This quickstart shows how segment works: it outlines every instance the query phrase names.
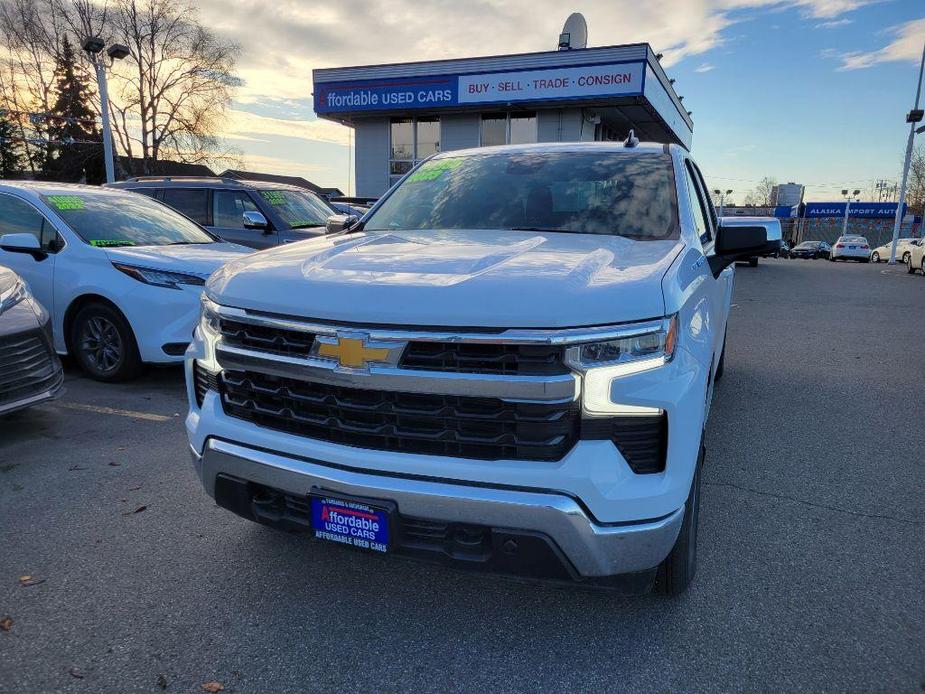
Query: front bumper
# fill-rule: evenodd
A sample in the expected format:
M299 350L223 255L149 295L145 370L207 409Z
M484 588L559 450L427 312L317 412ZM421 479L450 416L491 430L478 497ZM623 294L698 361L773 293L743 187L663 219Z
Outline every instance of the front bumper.
M317 460L274 453L210 437L201 455L191 448L194 465L207 492L216 498L217 479L232 478L300 497L317 488L351 496L394 501L401 516L497 529L508 529L511 536L521 537L533 534L549 540L554 554L561 554L564 569L570 578L579 580L652 571L669 553L679 533L684 513L684 505L663 517L638 522L600 523L573 496L553 491L537 491L484 484L478 486L434 478L411 477L327 464Z
M0 326L0 415L4 415L57 398L63 390L63 371L61 363L53 349L48 313L29 298L4 312Z

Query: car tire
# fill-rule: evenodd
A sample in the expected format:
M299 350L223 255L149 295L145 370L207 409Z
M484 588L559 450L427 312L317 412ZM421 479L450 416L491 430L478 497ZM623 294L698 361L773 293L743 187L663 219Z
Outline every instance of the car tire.
M920 267L923 276L925 276L925 256L923 256L923 258L921 262L921 269Z
M911 260L911 256L907 262L906 261L907 267L907 272L910 274L914 274L916 270L916 268L912 265Z
M879 263L880 261L880 257L878 252L874 252L871 256L870 260L875 263Z
M911 259L911 255L908 251L902 254L902 260L904 263L908 263Z
M82 370L93 379L105 382L117 382L132 379L140 372L142 364L133 332L130 325L121 313L111 305L100 303L92 303L81 308L73 320L70 333L70 350L73 357Z
M758 262L759 262L758 258L750 258L748 262L749 266L754 268L758 266Z
M705 452L702 440L690 491L687 499L681 528L677 539L671 551L657 569L655 583L655 591L664 595L675 597L684 593L690 585L696 573L697 545L701 483L700 478Z

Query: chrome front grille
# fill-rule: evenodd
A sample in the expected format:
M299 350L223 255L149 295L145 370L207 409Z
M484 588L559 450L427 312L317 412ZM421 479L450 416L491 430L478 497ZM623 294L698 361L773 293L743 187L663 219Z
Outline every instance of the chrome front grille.
M263 426L320 440L378 450L490 460L560 460L579 438L580 412L577 402L543 403L508 402L498 399L410 393L342 387L246 371L224 371L220 385L223 407L227 414Z

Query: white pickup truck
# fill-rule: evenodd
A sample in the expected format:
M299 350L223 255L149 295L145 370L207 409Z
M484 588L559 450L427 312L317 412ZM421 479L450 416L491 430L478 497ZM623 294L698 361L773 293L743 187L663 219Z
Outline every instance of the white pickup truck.
M439 154L415 168L364 216L340 233L247 256L216 271L207 284L200 323L186 360L190 409L186 422L194 465L206 490L220 505L249 519L343 545L512 576L679 594L694 576L704 430L715 380L722 375L725 331L733 283L732 262L767 250L765 226L723 227L716 218L702 176L686 150L672 145L640 144L633 137L625 143L546 144L477 149Z

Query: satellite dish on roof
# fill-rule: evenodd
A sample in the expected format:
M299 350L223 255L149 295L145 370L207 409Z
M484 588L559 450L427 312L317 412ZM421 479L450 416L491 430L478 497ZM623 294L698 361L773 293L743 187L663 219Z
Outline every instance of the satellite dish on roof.
M587 24L583 14L576 12L570 15L567 19L560 34L558 46L559 50L582 49L587 47Z

